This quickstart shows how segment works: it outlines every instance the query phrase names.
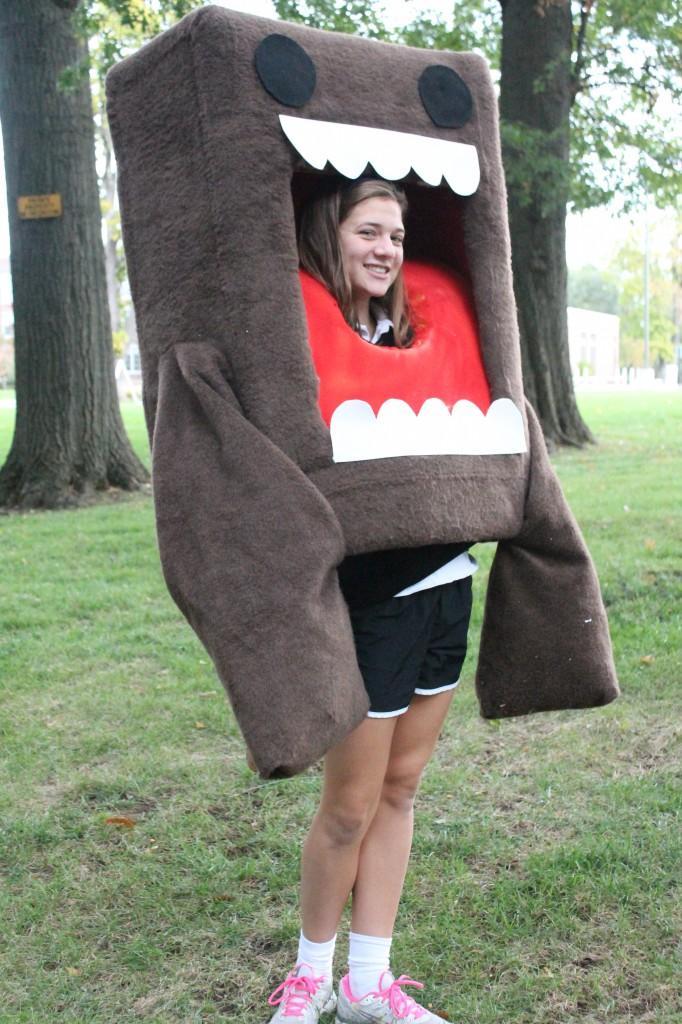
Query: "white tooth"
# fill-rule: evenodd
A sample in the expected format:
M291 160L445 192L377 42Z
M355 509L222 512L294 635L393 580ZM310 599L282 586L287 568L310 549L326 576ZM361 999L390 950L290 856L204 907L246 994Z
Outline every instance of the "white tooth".
M326 131L324 136L327 149L327 157L330 164L343 176L354 179L360 175L368 164L368 158L362 147L357 145L357 129L353 126L328 122L317 122L318 125L325 125Z
M453 406L451 421L451 429L457 440L459 452L463 454L484 454L487 450L487 434L484 414L475 404L467 400L460 400Z
M415 140L412 147L412 165L415 172L428 184L435 186L439 185L443 177L443 166L447 158L448 149L451 144L446 141L424 137L412 136L410 138Z
M280 115L280 123L285 134L294 147L310 166L319 169L323 169L327 161L326 144L323 131L316 132L312 130L312 125L323 124L325 122L315 122L308 120L284 115Z
M361 400L349 400L342 403L333 413L330 422L330 430L332 438L337 437L333 442L334 458L337 462L358 461L357 451L366 451L365 459L380 458L377 442L376 418L370 404Z
M422 448L429 449L434 454L447 454L450 440L451 422L451 417L447 407L441 399L431 398L425 401L417 417L420 428Z
M493 454L505 454L510 450L506 445L513 442L513 438L518 438L523 447L519 448L520 452L526 450L523 422L519 412L513 401L508 398L502 398L493 402L487 413L490 446L488 451Z
M369 162L379 175L390 180L398 180L406 177L412 167L426 184L438 186L444 178L452 190L462 195L471 195L479 185L480 173L477 153L474 146L457 142L374 128L279 115L282 128L288 139L306 162L317 169L322 169L328 161L341 174L351 179L358 178Z
M369 157L369 161L377 173L382 177L389 180L397 180L403 178L409 173L411 165L411 159L409 150L404 143L405 136L400 133L379 129L363 130L368 133L364 138L358 138L358 143L364 146Z
M431 398L425 401L418 416L404 400L390 399L383 403L376 418L368 402L360 400L344 401L333 413L330 425L334 462L347 462L415 455L468 455L515 454L527 451L522 415L511 399L506 398L495 400L485 415L473 402L461 400L455 404L451 414L441 399Z
M470 195L475 192L480 181L480 170L477 153L474 147L453 143L458 147L457 151L449 151L443 165L443 175L453 191L461 195Z
M415 413L407 403L399 399L389 399L382 404L376 419L376 430L379 440L379 448L382 453L381 457L396 457L401 455L418 454L418 443L417 418Z

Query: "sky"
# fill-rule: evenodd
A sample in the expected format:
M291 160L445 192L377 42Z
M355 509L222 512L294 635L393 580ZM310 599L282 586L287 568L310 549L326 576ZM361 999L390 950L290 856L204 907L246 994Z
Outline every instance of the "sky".
M616 218L610 210L602 208L579 215L569 215L567 222L567 260L570 267L580 267L588 263L601 268L605 266L630 229L631 223L627 218ZM385 7L388 17L395 26L410 22L420 13L433 12L446 21L452 19L454 5L452 0L385 0ZM0 140L0 259L9 255L9 239L7 219L6 190L4 178L4 159ZM265 17L276 17L271 0L214 0L218 5Z

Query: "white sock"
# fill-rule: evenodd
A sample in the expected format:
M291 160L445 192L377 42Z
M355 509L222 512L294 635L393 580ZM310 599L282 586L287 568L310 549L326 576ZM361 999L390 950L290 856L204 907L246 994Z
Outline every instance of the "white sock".
M371 991L378 990L380 978L383 973L390 970L390 953L392 938L365 935L351 932L349 938L349 982L352 993L359 999Z
M333 959L336 940L336 935L326 942L316 943L307 939L301 930L300 934L297 965L307 965L315 976L321 975L328 979L332 979L333 971ZM309 974L305 969L302 973Z

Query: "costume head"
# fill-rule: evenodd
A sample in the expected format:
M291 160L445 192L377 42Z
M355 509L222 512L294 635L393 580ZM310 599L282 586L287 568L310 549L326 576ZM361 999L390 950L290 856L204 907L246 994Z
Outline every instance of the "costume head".
M548 463L537 422L524 406L495 95L485 62L476 54L428 53L204 7L115 68L109 79L109 111L119 168L124 237L142 352L146 412L153 445L158 534L164 571L171 591L213 658L262 775L294 773L313 761L363 718L367 705L335 569L345 554L458 541L501 540L490 583L477 680L483 714L490 716L604 703L617 694L605 616L591 562ZM400 182L409 200L405 272L416 337L410 349L374 349L356 336L323 286L299 270L295 227L305 204L334 178L351 179L368 172Z

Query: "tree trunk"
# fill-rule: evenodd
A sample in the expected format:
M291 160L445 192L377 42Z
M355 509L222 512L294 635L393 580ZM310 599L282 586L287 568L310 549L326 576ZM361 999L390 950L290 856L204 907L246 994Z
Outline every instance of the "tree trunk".
M93 114L87 76L66 92L56 83L61 70L85 62L87 49L74 35L68 0L0 0L0 104L6 163L14 299L17 411L12 449L0 474L0 505L51 508L77 503L94 491L112 486L135 490L147 477L146 471L132 451L121 420L115 386L95 162ZM17 197L61 194L63 214L52 218L20 219L17 209Z
M525 390L539 417L546 440L551 443L581 445L594 439L577 410L569 361L567 315L567 272L565 254L565 226L569 173L569 117L571 102L571 55L572 37L570 0L501 0L503 16L500 103L505 167L507 171L514 285L518 309Z

